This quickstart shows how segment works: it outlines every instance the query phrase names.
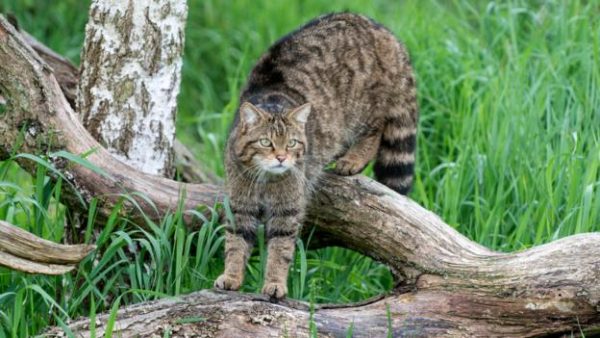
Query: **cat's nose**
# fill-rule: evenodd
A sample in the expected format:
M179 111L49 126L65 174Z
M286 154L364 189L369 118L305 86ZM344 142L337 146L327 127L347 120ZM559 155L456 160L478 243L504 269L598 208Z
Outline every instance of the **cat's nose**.
M281 163L282 163L287 159L287 155L276 155L276 159Z

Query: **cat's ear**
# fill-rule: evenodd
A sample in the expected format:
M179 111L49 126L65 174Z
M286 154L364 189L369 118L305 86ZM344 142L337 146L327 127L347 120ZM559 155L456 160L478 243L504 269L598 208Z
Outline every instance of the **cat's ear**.
M241 106L239 112L242 125L247 126L254 126L264 118L267 115L258 108L252 104L248 102L244 102Z
M307 103L303 105L293 109L286 114L286 118L290 120L294 121L300 124L305 124L311 112L311 103Z

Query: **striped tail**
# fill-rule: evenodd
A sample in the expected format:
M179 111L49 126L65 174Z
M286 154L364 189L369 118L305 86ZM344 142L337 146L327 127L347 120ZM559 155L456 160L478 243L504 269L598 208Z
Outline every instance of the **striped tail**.
M412 187L414 171L416 140L416 128L411 122L409 126L396 119L392 119L385 126L374 167L374 172L378 181L399 193L405 195L409 192Z

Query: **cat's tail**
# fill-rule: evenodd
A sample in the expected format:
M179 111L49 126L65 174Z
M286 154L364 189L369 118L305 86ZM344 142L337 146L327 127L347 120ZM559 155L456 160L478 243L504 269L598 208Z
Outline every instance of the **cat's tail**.
M388 120L384 128L374 167L374 172L378 181L401 194L406 195L412 187L414 171L416 140L416 125L412 121L408 121L397 118L393 118Z

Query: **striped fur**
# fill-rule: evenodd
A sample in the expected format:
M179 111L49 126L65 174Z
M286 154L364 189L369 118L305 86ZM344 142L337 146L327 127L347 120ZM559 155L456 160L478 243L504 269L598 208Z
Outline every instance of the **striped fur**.
M398 192L405 195L409 192L412 186L414 172L416 139L416 128L390 123L385 126L386 131L383 133L374 168L375 175L378 181Z
M268 243L268 255L263 293L275 298L285 297L289 263L293 257L294 245L304 217L307 202L325 167L335 161L334 172L340 175L358 174L374 157L377 180L405 195L412 185L415 157L416 131L418 114L415 87L412 70L405 48L386 28L363 16L346 13L321 16L278 41L261 57L251 72L246 85L240 96L240 105L231 130L225 153L225 167L227 175L227 186L235 221L228 229L224 274L217 279L215 287L235 290L241 285L249 248L254 244L257 224L265 224ZM281 158L288 169L272 174Z

